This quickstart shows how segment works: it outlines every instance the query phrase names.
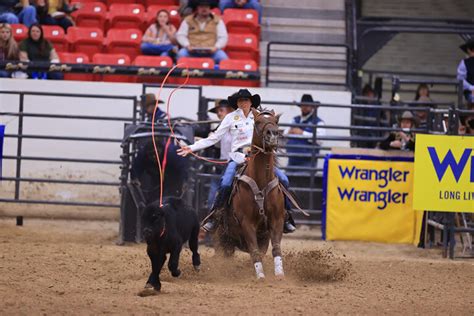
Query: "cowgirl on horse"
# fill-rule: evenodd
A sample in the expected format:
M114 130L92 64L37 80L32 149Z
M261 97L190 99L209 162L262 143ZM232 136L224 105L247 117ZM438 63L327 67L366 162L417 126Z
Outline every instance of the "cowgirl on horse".
M244 163L247 154L251 145L254 129L254 116L251 110L252 107L256 109L260 106L260 96L257 94L253 95L246 89L240 89L238 92L228 97L229 104L236 111L227 114L215 132L210 134L207 138L198 141L192 145L180 148L177 152L179 156L185 156L192 152L204 149L213 145L221 140L226 134L230 133L232 139L231 146L230 160L222 178L213 206L211 213L206 223L204 224L203 229L209 232L215 231L216 223L214 216L216 210L223 208L228 200L232 190L232 183L238 166ZM291 222L293 221L289 212L291 207L289 199L285 195L285 207L287 214L284 226L284 232L289 233L294 232L296 228ZM274 171L280 182L285 188L289 188L289 182L287 177L280 168L275 167Z

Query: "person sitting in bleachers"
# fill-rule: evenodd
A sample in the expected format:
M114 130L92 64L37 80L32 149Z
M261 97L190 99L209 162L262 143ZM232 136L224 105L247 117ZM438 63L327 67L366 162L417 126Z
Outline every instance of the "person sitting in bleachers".
M155 22L148 27L142 39L141 50L144 55L155 55L168 56L174 54L169 54L174 51L175 56L176 50L175 46L176 42L176 30L175 26L170 23L170 13L166 10L161 10L157 12L157 13Z
M36 16L37 14L35 6L30 5L29 0L2 0L0 3L0 22L11 24L15 24L22 23L28 27L38 22Z
M430 92L429 88L427 84L421 83L417 88L416 94L414 100L414 101L418 101L421 99L419 98L424 98L424 100L431 100L430 96Z
M465 97L467 102L474 104L474 39L471 39L459 47L467 54L467 58L461 60L457 69L457 79L463 81L463 88Z
M404 130L390 133L386 139L380 143L379 148L386 150L390 149L397 150L415 151L415 134L409 130L417 127L417 121L415 116L409 111L405 111L399 119L398 127Z
M187 16L181 24L176 36L178 42L182 47L178 53L178 58L185 57L212 57L217 65L222 60L228 59L227 55L223 50L227 43L228 37L227 31L224 22L219 16L215 15L211 12L211 8L217 7L217 2L210 0L193 0L188 4L193 8L194 14Z
M69 27L74 25L72 18L68 14L78 8L77 4L71 6L69 3L69 0L34 0L34 4L36 8L40 24L45 25L57 25L62 27L66 32Z
M21 61L27 62L32 61L59 63L59 59L58 55L50 42L44 38L44 33L41 25L37 24L33 24L29 29L27 38L21 42L19 48L20 52L19 56ZM59 80L63 79L62 73L55 72L51 72L39 74L33 72L31 74L32 78L39 77L43 79L52 79Z
M0 24L0 61L8 60L11 61L19 61L19 49L17 43L12 35L12 29L10 25L5 23L6 24ZM11 73L7 71L2 70L0 73L0 77L10 77Z
M262 12L262 7L258 0L220 0L219 5L219 7L222 13L224 13L224 10L230 8L253 9L257 11L258 13L259 24L261 24Z

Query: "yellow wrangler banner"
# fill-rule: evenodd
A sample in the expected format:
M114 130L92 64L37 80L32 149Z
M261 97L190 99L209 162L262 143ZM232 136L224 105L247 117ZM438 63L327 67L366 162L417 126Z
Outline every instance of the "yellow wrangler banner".
M422 212L415 212L412 207L413 165L413 158L360 156L340 155L331 155L326 158L325 169L325 201L323 201L323 237L327 240L357 240L396 243L418 243L422 219Z
M474 212L474 137L451 136L437 135L423 135L419 134L416 139L415 164L414 197L414 208L418 210L462 212Z

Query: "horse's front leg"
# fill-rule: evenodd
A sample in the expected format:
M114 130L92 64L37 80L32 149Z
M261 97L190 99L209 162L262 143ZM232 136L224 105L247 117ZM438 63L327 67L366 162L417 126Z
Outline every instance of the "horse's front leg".
M243 235L248 247L248 250L255 268L257 279L263 279L265 278L262 261L262 256L259 250L258 245L256 233L256 228L254 223L249 220L244 219L241 226Z
M273 219L271 223L270 230L270 235L272 246L272 253L274 260L274 272L276 277L280 278L284 278L284 273L282 257L281 248L281 242L283 234L284 218L284 211L283 215ZM274 214L279 214L275 212Z

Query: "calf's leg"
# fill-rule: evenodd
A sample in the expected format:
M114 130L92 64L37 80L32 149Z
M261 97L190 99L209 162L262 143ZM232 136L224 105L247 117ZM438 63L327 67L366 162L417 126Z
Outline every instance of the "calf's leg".
M179 265L179 258L182 247L182 243L180 243L174 247L170 254L170 258L168 263L168 267L173 277L179 277L181 273L181 272L178 267Z
M200 254L198 252L198 243L199 227L199 223L193 230L191 234L191 236L189 240L189 245L190 249L192 252L192 262L195 270L198 272L201 264L200 258Z
M163 265L166 260L166 255L164 252L158 251L151 245L147 245L147 253L151 261L152 271L148 279L147 283L145 287L153 287L156 291L160 291L161 287L161 283L159 277L161 270Z

